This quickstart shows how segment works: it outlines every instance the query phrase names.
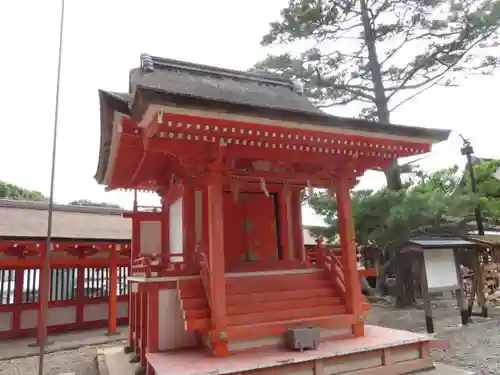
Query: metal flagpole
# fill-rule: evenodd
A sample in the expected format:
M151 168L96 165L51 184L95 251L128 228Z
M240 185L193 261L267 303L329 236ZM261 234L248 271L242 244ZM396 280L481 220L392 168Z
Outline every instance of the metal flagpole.
M43 375L44 358L47 333L47 321L48 301L50 294L50 253L52 249L51 243L53 210L54 202L54 190L55 172L57 141L57 137L59 110L60 84L61 76L62 49L63 41L64 20L65 10L65 0L61 0L60 23L59 37L58 58L55 105L54 114L53 139L52 153L51 170L50 189L48 209L48 218L46 242L46 254L42 265L44 274L45 295L43 298L42 307L40 312L41 316L41 330L39 362L39 369L38 374Z

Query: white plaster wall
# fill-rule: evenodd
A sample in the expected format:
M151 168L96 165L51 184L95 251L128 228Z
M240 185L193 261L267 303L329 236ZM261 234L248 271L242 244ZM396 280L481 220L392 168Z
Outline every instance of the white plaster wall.
M140 254L157 254L161 253L161 221L140 221Z
M182 256L180 256L171 258L171 262L182 262L183 260L183 242L183 197L180 197L174 202L170 205L169 210L169 244L170 254L178 254Z
M95 321L100 320L107 320L108 318L108 303L102 303L98 304L94 304L86 305L84 306L83 317L84 321L87 322Z
M22 310L21 313L21 317L20 328L22 329L26 329L35 328L38 324L37 317L38 319L38 310Z
M164 289L159 291L159 351L165 350L190 347L196 346L196 339L194 333L186 332L177 290L166 290Z
M57 325L67 324L71 324L76 322L76 306L69 306L67 307L54 307L49 309L47 318L47 322L48 326Z
M3 312L1 313L0 314L0 332L12 330L13 318L13 313L11 312Z
M123 318L128 317L128 312L129 314L128 307L129 305L127 301L119 301L117 304L117 318Z
M48 311L47 318L47 325L49 326L69 324L72 324L76 322L76 306L69 306L65 307L50 307ZM21 329L28 329L37 327L38 323L38 309L32 310L21 310Z

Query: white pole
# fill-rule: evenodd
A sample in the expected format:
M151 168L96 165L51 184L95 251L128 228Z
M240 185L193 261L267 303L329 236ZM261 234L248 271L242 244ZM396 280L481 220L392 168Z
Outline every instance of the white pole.
M52 249L51 242L54 199L54 186L56 161L57 137L59 109L60 86L63 37L65 8L65 0L61 0L60 23L59 37L58 58L55 105L54 114L53 139L51 168L50 191L48 209L48 218L46 242L46 253L45 260L43 265L44 269L45 282L44 284L46 288L41 310L41 335L39 361L39 368L38 375L44 375L44 360L47 331L47 321L48 301L50 294L50 253Z

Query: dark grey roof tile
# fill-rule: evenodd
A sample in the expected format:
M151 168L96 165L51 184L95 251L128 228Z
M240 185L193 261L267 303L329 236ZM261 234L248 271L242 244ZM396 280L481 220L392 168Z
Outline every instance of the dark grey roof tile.
M272 83L259 80L234 76L227 76L201 71L186 70L170 68L155 69L154 71L147 71L140 68L131 71L130 77L131 81L131 87L134 92L137 87L147 88L171 94L184 95L198 98L259 107L298 111L317 114L322 112L318 109L304 96L299 95L290 85Z

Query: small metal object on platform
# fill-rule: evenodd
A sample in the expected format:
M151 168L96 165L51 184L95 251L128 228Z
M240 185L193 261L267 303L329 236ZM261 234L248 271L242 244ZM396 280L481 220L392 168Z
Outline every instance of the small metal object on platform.
M298 350L302 351L308 349L316 350L319 343L320 337L320 329L316 327L312 326L302 326L298 327L289 328L285 334L285 344L288 350Z

